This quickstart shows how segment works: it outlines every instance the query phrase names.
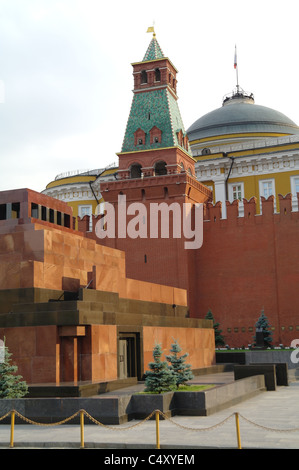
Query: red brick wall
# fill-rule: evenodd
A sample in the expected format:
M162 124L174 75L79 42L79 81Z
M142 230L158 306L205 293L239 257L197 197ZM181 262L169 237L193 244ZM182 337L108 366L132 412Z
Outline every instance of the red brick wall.
M142 202L146 208L147 220L147 237L134 239L129 237L123 238L106 238L100 241L93 233L88 236L94 237L97 242L126 252L126 274L129 278L186 289L188 285L188 250L183 249L186 239L183 235L183 227L181 226L182 238L174 238L172 235L173 219L170 211L170 229L168 238L162 238L159 231L159 238L151 238L150 233L150 207L152 203L165 203L169 205L175 203L180 205L181 211L184 203L194 204L207 201L211 192L192 177L184 173L149 178L110 182L104 184L102 189L105 200L114 205L116 214L118 209L118 197L121 191L125 197L128 205L135 202ZM78 219L79 230L84 231L87 221ZM136 216L127 215L126 219L127 223ZM118 232L116 216L116 237ZM99 219L94 218L94 226Z
M299 316L299 299L298 295L299 277L299 246L298 242L299 212L291 212L291 199L289 195L284 198L280 197L280 213L274 214L273 197L262 201L262 215L255 215L255 198L244 204L244 217L237 217L237 204L227 204L227 220L220 220L221 207L208 205L204 225L204 240L202 248L189 255L189 268L193 282L189 292L191 316L204 317L210 309L222 329L225 340L230 346L246 346L251 343L255 332L255 324L263 308L270 324L274 328L273 335L274 343L289 345L292 340L299 336Z

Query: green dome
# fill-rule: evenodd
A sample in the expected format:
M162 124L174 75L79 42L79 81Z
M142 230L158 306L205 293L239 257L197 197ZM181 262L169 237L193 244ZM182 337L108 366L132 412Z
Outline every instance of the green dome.
M290 119L282 113L270 108L254 104L254 100L252 95L248 95L240 93L224 99L222 107L208 113L201 117L191 125L187 132L190 143L204 139L206 145L216 137L224 139L225 136L238 135L242 139L242 135L250 133L255 134L270 134L288 135L299 134L299 127Z

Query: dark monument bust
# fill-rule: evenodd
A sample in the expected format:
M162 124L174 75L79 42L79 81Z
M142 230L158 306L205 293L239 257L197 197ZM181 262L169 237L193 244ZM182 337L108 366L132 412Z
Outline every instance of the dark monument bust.
M264 338L265 334L262 328L256 328L256 348L265 348L265 343Z

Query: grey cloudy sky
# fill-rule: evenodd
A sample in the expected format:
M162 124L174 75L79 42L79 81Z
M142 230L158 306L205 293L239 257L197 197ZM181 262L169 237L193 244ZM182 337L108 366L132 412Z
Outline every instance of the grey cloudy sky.
M279 110L299 124L298 89L298 65L297 0L265 0L248 2L229 0L183 0L154 0L150 2L111 0L0 0L0 79L5 91L0 108L0 190L28 187L39 192L60 173L73 170L101 168L117 161L116 153L120 151L132 99L133 80L131 63L142 59L152 36L146 33L147 27L155 23L157 38L163 51L179 70L178 79L179 105L186 129L201 115L221 106L223 96L232 91L236 84L236 77L233 65L235 43L238 52L239 83L244 90L254 93L256 103Z

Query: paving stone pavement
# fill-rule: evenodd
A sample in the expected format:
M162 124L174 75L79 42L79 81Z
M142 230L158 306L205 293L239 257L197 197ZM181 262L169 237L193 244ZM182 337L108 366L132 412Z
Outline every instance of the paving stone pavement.
M280 386L274 391L266 391L241 403L205 417L183 416L176 416L164 420L160 419L159 425L160 437L160 449L238 449L235 413L239 414L241 449L299 449L299 381L294 381L288 386ZM119 425L109 425L105 426L92 424L86 416L84 422L84 448L105 449L156 449L156 420L135 420ZM80 448L81 438L79 424L67 424L51 426L26 424L16 424L14 432L14 449L22 448L65 449ZM9 448L10 440L10 425L0 424L0 449ZM201 382L205 384L205 378L201 377ZM224 378L217 375L219 382ZM212 381L210 376L207 380Z

